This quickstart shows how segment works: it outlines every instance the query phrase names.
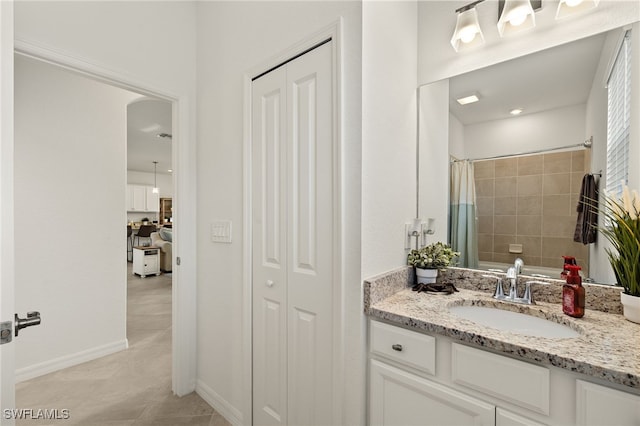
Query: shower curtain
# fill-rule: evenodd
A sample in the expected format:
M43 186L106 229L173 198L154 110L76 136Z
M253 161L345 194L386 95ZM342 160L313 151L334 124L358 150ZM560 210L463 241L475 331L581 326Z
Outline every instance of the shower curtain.
M476 201L474 177L474 167L472 161L464 160L451 163L450 200L450 231L449 240L454 251L460 252L458 266L469 268L478 268L478 251L476 205Z

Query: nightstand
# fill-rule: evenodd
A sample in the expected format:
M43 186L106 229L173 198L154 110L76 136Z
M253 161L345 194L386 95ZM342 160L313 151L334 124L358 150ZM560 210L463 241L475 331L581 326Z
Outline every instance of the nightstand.
M133 249L133 274L138 274L143 278L149 275L160 275L160 249L155 247L147 247L135 246Z

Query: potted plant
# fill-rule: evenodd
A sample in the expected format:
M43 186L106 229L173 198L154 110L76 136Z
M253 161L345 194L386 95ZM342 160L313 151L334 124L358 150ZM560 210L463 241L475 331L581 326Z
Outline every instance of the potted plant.
M408 256L408 265L415 267L418 283L435 283L438 274L438 271L452 265L453 261L460 253L453 251L449 245L441 242L436 242L418 249L411 250Z
M625 317L632 322L640 323L640 197L637 191L630 192L629 188L625 185L621 199L616 198L605 194L601 211L605 218L605 224L597 229L603 234L612 245L612 249L607 248L606 251L618 285L622 287L621 298Z

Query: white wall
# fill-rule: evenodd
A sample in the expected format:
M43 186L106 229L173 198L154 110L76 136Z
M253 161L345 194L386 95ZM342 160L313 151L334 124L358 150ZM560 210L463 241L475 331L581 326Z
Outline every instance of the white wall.
M451 115L448 108L449 88L449 80L444 80L420 87L421 114L420 139L420 212L421 218L434 218L435 233L429 236L427 242L448 241L449 183L449 119Z
M503 155L510 155L532 151L555 148L570 145L581 144L586 139L585 134L585 103L546 111L464 126L464 136L465 154L470 158L482 158Z
M182 395L195 389L195 354L190 353L195 346L195 279L195 228L196 224L195 197L196 188L195 171L195 152L196 6L194 2L183 1L169 2L156 1L142 2L78 2L36 1L32 2L15 2L15 36L18 49L25 50L56 60L63 56L65 62L108 78L115 78L125 84L179 100L173 112L174 146L174 169L177 173L177 195L174 199L175 219L180 230L174 237L174 253L182 258L181 268L174 268L174 278L180 285L174 288L174 293L180 296L173 301L174 317L179 310L181 322L174 324L174 341L178 342L174 352L174 390ZM176 369L188 373L176 375Z
M18 379L25 379L126 348L126 243L125 234L126 106L135 94L93 81L45 63L19 56L15 60L15 163L16 309L20 314L36 309L42 313L42 325L22 332L16 346L16 365Z
M367 277L399 267L407 263L404 249L405 223L410 223L416 216L416 119L417 55L417 2L363 2L363 31L362 116L363 140L362 163L362 274Z
M458 159L462 159L470 157L465 153L464 136L464 127L460 121L452 114L449 114L449 151L450 155L455 157Z
M243 308L250 295L243 293L243 260L245 231L243 227L243 130L244 74L327 26L342 20L342 65L341 134L343 149L341 153L343 181L342 242L343 259L341 277L345 284L343 291L346 329L340 330L345 342L344 392L337 398L344 403L344 424L362 424L364 412L365 366L360 261L361 88L361 6L359 2L203 2L198 4L198 216L197 228L202 230L198 239L198 391L229 419L237 423L248 424L250 420L250 352L246 343L250 338ZM211 242L208 231L212 220L227 219L233 221L233 244L216 244Z

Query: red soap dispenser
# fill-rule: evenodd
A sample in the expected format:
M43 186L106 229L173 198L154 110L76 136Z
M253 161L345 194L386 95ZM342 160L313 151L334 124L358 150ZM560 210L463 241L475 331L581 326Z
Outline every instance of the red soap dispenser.
M562 280L566 280L566 278L568 274L568 266L571 265L577 265L577 263L575 257L571 256L562 256L564 260L563 270L560 275Z
M579 318L584 316L585 306L585 290L582 285L582 279L579 272L581 268L576 265L566 265L569 271L566 280L566 284L563 285L563 295L562 300L563 308L563 312L568 315L574 317Z

